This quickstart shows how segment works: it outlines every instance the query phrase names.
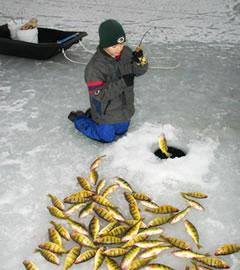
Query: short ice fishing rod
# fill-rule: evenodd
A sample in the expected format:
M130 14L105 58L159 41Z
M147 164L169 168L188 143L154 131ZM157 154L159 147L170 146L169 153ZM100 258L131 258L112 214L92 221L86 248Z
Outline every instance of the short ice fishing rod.
M143 40L148 33L153 29L151 28L157 28L155 27L151 27L146 31L144 32L143 36L142 36L138 45L133 53L134 58L136 59L139 64L143 66L144 65L148 63L148 62L147 58L143 55L143 52L141 48L141 43L142 45Z

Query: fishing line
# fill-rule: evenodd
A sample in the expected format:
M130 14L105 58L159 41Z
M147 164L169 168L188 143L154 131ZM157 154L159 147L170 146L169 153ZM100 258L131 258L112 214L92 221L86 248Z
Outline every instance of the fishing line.
M153 69L170 70L175 69L179 67L180 67L180 63L177 62L176 59L169 57L149 57L151 58L168 59L174 59L177 64L173 66L151 66L150 62L149 64L149 68L152 69ZM140 40L138 47L140 48L141 45L145 37L152 29L156 29L157 27L155 26L150 27L147 31L145 31L141 39Z
M151 66L151 61L149 65L149 69L155 69L168 70L172 70L177 68L181 66L182 65L178 62L177 62L175 58L171 57L163 57L154 56L150 57L150 59L154 58L159 59L171 59L175 60L176 64L171 66Z
M138 47L140 47L143 41L143 40L148 33L153 29L154 29L158 28L156 26L152 27L154 26L150 27L147 31L146 30L142 37L139 43Z
M177 64L173 66L161 66L157 65L155 66L151 66L151 64L149 64L149 69L155 69L168 70L172 70L177 68L180 67L180 63L177 62L176 59L169 57L150 57L151 60L151 58L166 59L174 59ZM76 64L86 65L88 63L86 62L82 62L71 59L67 56L65 51L66 50L62 49L62 52L65 58L69 61ZM150 27L147 31L146 30L142 36L138 45L138 47L140 47L145 37L152 29L156 29L157 28L155 25L154 27ZM94 55L95 51L89 49L84 45L82 41L78 40L80 41L78 42L85 51Z

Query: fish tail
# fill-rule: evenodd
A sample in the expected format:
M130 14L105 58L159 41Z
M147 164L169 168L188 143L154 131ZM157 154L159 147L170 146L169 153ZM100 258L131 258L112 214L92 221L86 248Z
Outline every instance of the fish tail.
M165 154L167 157L171 157L173 155L168 152L165 152Z

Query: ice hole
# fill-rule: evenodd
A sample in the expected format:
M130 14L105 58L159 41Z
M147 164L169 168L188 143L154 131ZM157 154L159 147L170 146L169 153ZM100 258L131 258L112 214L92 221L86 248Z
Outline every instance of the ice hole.
M154 153L157 157L161 159L174 158L178 157L179 158L184 156L187 154L184 151L178 148L172 146L168 146L168 152L172 155L169 157L167 157L159 148L154 151Z

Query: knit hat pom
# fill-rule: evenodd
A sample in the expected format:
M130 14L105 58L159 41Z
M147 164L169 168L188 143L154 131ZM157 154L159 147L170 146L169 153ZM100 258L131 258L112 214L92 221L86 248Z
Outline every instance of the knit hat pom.
M98 32L99 32L99 45L101 48L105 48L110 47L117 44L121 44L125 42L126 40L126 36L121 24L118 21L111 19L105 21L100 24Z

